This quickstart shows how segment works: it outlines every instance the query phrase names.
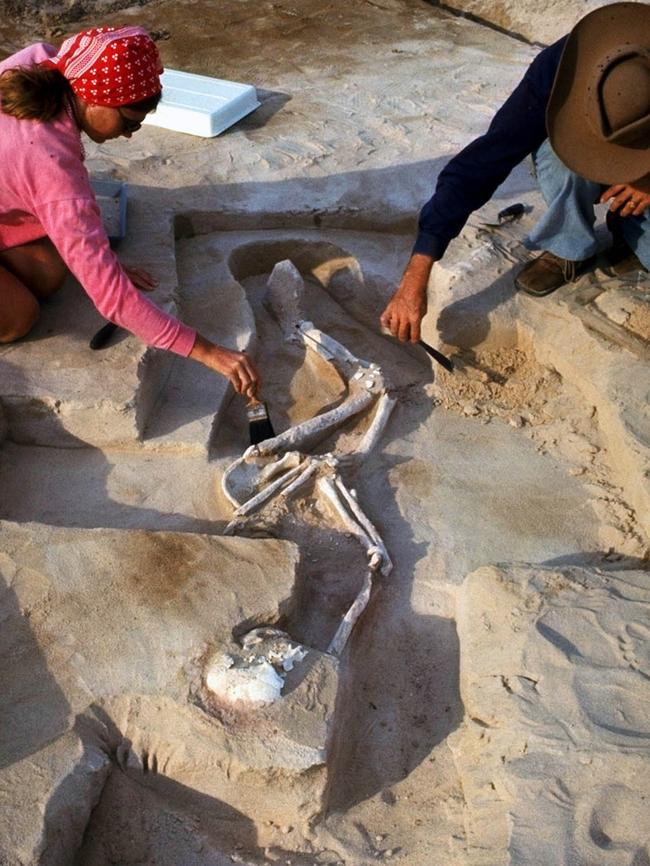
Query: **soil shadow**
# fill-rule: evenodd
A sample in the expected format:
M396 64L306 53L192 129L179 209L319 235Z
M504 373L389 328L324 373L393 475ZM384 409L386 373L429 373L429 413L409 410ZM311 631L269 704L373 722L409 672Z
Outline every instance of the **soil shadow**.
M390 787L408 776L462 722L464 711L459 689L459 642L454 621L436 616L421 617L400 609L399 596L403 590L385 584L378 591L351 639L342 677L341 707L329 804L329 812L343 812L381 791L390 801Z
M77 718L75 727L84 742L100 747L112 760L111 771L90 817L79 849L74 857L74 866L103 866L107 863L143 863L172 862L190 866L221 863L221 853L243 851L250 853L258 852L255 824L240 812L219 800L188 787L159 773L155 763L149 766L146 761L142 772L128 767L125 762L130 746L109 714L100 705L92 705L87 713ZM61 787L69 784L70 780L65 780Z
M140 451L110 453L89 445L68 432L54 412L48 412L47 423L55 440L69 442L69 447L58 448L13 443L10 421L6 440L0 446L0 519L22 522L31 521L63 527L170 530L221 534L225 522L211 516L212 485L206 480L204 491L195 483L190 484L194 506L206 516L197 516L177 510L178 483L171 485L169 479L179 472L181 478L190 461L179 457L147 454ZM5 358L0 358L0 372L7 372L13 383L20 381L21 370ZM164 501L170 510L148 505L152 500Z
M12 576L12 563L8 556L1 555L0 560L4 574L0 574L0 607L2 623L0 638L1 699L0 704L0 769L10 766L36 752L68 730L70 719L70 705L48 667L45 656L29 624L29 608L23 607L11 586Z

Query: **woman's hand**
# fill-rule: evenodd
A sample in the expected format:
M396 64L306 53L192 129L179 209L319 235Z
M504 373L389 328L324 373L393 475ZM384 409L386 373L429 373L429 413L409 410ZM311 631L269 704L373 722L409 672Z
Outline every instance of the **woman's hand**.
M414 254L409 262L403 276L399 287L389 302L380 318L381 325L393 335L402 341L417 342L420 338L420 330L421 322L427 310L427 285L433 262L432 257L421 254Z
M126 274L134 285L140 290L147 292L153 291L159 284L159 283L149 272L142 268L135 266L122 266Z
M198 333L194 346L189 356L228 378L237 392L250 398L256 397L257 390L260 384L260 378L255 366L250 358L245 353L230 350L212 343Z
M650 205L650 177L647 175L631 184L615 184L611 186L600 197L601 204L610 201L609 210L614 212L618 211L622 217L633 216L641 216Z

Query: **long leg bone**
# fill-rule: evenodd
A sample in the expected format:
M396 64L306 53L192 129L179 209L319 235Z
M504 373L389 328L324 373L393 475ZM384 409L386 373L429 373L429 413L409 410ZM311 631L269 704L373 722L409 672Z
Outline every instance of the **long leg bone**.
M370 453L376 446L383 433L397 400L384 392L379 400L375 414L370 426L364 435L357 449L348 455L342 455L341 460L342 465L346 466L363 462Z
M356 499L347 488L337 474L333 479L336 488L355 519L374 544L374 548L378 551L382 558L383 562L380 570L387 577L392 569L392 563L386 549L382 539L374 526L359 506Z
M336 474L333 480L328 477L319 479L318 486L334 507L346 527L355 533L366 549L369 557L369 569L361 589L356 598L344 616L328 648L328 652L334 655L340 655L357 621L367 606L370 597L374 576L379 569L386 576L392 569L392 564L385 547L375 528L360 508L354 498Z
M376 398L374 394L366 390L361 390L333 409L287 430L275 437L264 441L255 447L260 455L267 455L280 453L289 450L308 450L320 441L330 432L340 426L349 418L360 413L373 403Z
M298 489L307 483L319 469L320 461L313 459L300 475L287 486L280 491L278 495L283 497L288 498Z
M363 534L359 525L352 517L346 508L337 491L334 483L330 477L325 476L318 479L317 486L326 499L330 503L342 522L346 530L352 533L362 540L366 540L366 548L372 547L372 540Z
M371 524L355 503L357 513L361 515L363 521L358 519L350 507L347 507L347 498L342 498L336 475L333 481L330 477L320 477L316 485L333 507L347 530L355 535L366 550L371 571L381 570L386 576L392 568L392 564L382 541ZM373 532L368 531L368 526ZM343 488L349 495L348 491Z
M363 585L361 590L352 604L344 616L333 638L328 647L328 652L336 656L340 655L351 633L354 626L368 604L372 587L373 577L373 572L368 572L365 577Z

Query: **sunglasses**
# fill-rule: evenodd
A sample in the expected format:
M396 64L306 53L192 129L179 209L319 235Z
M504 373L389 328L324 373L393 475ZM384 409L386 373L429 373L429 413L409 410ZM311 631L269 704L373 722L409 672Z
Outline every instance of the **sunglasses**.
M118 106L117 110L121 118L123 131L127 133L133 133L139 130L142 125L142 121L137 121L124 115L121 109Z

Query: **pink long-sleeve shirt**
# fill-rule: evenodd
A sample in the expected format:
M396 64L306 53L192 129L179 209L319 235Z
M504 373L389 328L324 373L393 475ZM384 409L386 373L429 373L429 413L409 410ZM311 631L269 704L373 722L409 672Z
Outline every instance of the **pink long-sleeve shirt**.
M52 121L44 122L17 119L0 112L0 251L47 236L52 241L66 264L104 317L130 331L148 344L186 356L191 352L197 332L162 310L134 287L111 249L85 166L80 131L69 112L65 111ZM0 72L21 65L33 65L57 52L52 45L38 43L24 49L0 63Z

